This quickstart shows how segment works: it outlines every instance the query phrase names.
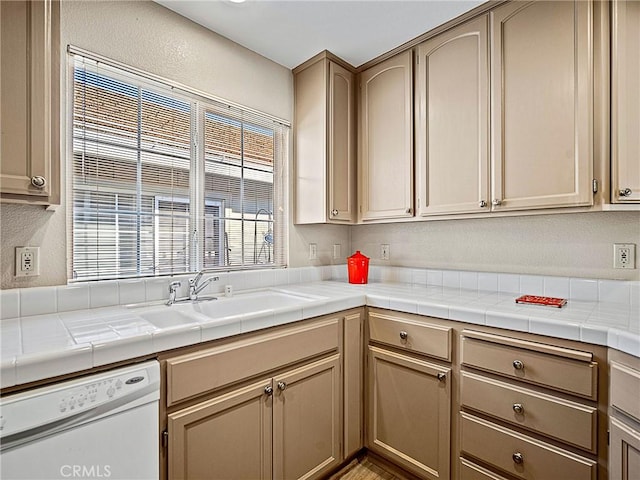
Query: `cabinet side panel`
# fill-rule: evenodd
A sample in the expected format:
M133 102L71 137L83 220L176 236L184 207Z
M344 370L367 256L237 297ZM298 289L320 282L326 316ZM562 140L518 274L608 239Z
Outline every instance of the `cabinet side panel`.
M294 137L295 177L295 222L300 224L311 223L320 223L325 221L326 189L326 166L327 140L326 136L327 120L327 100L326 96L327 82L326 62L322 60L297 74L295 78L295 121L296 129Z

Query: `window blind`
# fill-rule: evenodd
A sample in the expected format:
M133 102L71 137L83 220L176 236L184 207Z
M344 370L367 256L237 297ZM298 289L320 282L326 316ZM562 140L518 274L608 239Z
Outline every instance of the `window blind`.
M286 261L285 181L282 172L287 166L288 127L257 113L181 91L85 56L73 55L73 61L72 206L72 278L79 280L132 277L182 273L206 269L251 268L265 266L284 266Z

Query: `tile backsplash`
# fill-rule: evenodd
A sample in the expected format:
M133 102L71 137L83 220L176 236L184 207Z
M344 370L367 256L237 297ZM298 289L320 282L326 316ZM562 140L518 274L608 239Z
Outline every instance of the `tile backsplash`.
M511 294L528 294L561 297L573 300L611 304L640 306L640 281L597 280L577 278L449 270L417 269L374 265L369 268L369 283L400 283L412 285ZM162 301L168 297L168 284L176 280L183 282L178 295L187 296L189 274L171 277L78 283L55 287L43 287L5 290L0 291L0 319L5 319L110 306ZM347 266L343 264L327 266L217 273L219 280L209 284L202 294L214 295L223 294L225 285L232 285L234 292L324 280L347 281Z

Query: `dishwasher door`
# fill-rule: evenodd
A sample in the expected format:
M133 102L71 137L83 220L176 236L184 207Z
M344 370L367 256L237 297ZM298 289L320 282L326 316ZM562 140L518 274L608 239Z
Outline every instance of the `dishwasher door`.
M5 397L0 400L1 429L0 476L3 480L23 479L36 480L104 478L122 480L157 480L159 476L159 412L159 364L153 361Z

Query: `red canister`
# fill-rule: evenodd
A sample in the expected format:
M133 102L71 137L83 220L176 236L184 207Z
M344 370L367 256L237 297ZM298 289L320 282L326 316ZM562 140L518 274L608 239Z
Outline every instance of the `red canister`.
M353 284L364 284L368 283L368 274L369 258L363 255L359 250L355 254L347 258L349 282Z

